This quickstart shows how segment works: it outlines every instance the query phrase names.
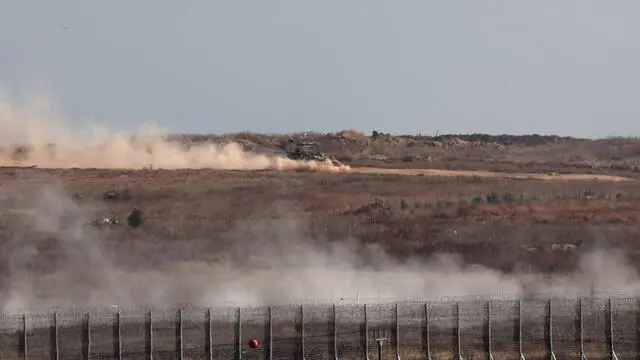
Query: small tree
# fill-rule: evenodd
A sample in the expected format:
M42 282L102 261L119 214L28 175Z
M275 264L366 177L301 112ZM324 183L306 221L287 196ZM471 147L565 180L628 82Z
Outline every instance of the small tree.
M500 203L500 197L498 193L496 192L492 192L491 194L487 195L487 200L486 198L487 203L491 203L493 204Z
M144 218L143 214L141 210L137 208L134 208L129 216L128 215L127 221L128 225L132 227L133 228L137 228L141 226L144 222Z
M401 209L402 209L404 210L408 208L408 204L404 198L403 197L400 201L400 205Z

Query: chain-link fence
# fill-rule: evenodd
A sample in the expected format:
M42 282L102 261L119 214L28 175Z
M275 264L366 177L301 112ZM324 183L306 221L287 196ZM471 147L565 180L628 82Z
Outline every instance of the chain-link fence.
M544 299L505 300L354 305L307 305L242 308L202 308L92 311L84 313L66 313L61 311L47 314L27 315L3 314L0 329L0 359L32 359L63 360L80 359L149 360L153 359L252 360L268 359L333 360L351 359L372 360L445 359L449 360L508 359L634 359L640 355L640 298L589 298L577 299L553 298ZM253 338L261 343L256 349L248 345Z

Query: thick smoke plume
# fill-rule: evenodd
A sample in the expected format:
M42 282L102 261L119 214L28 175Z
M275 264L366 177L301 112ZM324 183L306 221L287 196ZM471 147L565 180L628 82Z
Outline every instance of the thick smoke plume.
M13 225L4 230L12 236L0 249L4 268L0 298L0 303L5 311L35 311L58 307L105 307L117 304L124 307L167 305L186 303L207 306L214 304L315 303L323 301L334 301L346 303L436 299L446 296L526 296L534 294L587 295L593 291L616 291L635 292L640 289L640 277L619 252L595 251L585 255L581 265L574 273L550 279L539 274L507 274L488 268L464 263L454 254L436 254L428 261L400 262L377 247L364 247L349 239L336 243L308 238L306 222L284 213L282 220L247 223L216 241L225 246L219 257L214 261L203 259L200 245L212 239L173 243L159 239L139 239L121 242L106 241L102 230L85 225L100 208L79 204L58 187L51 186L21 195L8 188L0 194L1 204L12 207Z
M237 143L216 144L212 143L192 144L187 147L176 141L169 141L162 137L163 131L152 124L142 124L134 136L120 133L101 124L88 124L82 128L71 127L60 114L57 108L48 97L37 93L27 98L24 103L17 102L0 92L0 149L0 166L10 166L23 165L47 168L102 168L139 169L151 167L158 169L201 168L233 170L250 170L273 169L277 170L300 169L331 171L348 170L348 166L336 166L329 161L325 162L312 161L306 162L292 160L282 156L271 156L247 152ZM20 155L15 152L21 148L25 150Z

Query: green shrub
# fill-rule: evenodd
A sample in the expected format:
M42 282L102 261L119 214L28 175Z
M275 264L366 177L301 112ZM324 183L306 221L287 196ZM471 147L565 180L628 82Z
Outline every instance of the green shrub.
M128 217L127 220L128 225L134 228L140 227L144 222L144 217L142 211L139 209L135 208Z
M488 204L489 203L493 204L500 203L500 197L498 193L497 192L493 192L487 196L486 200Z
M401 209L405 210L406 209L408 208L408 204L404 198L400 200L400 205Z

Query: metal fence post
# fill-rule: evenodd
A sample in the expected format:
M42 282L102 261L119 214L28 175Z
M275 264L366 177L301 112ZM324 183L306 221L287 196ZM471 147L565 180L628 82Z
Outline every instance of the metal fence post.
M486 304L487 322L487 344L488 356L488 360L492 360L494 359L492 353L492 338L491 317L491 300L488 300Z
M387 332L386 330L382 331L378 330L375 333L375 340L377 344L377 360L382 360L382 356L383 350L382 350L384 342L388 340L387 335L386 337Z
M212 309L208 307L207 316L207 320L206 327L208 344L207 345L207 352L208 358L209 360L213 360L213 350L212 317Z
M339 359L338 354L338 350L337 329L337 312L335 303L334 302L332 306L333 318L333 345L334 359L337 360Z
M237 333L238 338L236 346L237 344L238 359L241 360L242 358L242 318L241 307L237 307L237 328L238 326Z
M121 339L122 341L121 334L121 316L120 309L118 309L116 315L116 331L117 351L117 358L118 360L122 360L122 344Z
M523 348L523 335L522 320L523 314L522 301L520 298L518 301L518 332L519 350L520 360L526 360L524 355Z
M456 301L456 326L457 348L457 357L456 355L457 360L462 360L461 337L460 307L460 303Z
M581 360L587 360L587 359L584 348L584 320L583 303L583 299L581 296L579 299L579 315L580 347L580 352Z
M268 330L269 334L268 333L269 338L268 343L269 348L268 349L268 360L274 359L273 358L273 317L272 306L268 306L268 318L269 326Z
M365 342L364 346L365 348L364 350L365 354L365 360L369 360L369 332L367 304L365 302L364 307L364 322Z
M59 360L59 344L58 313L54 311L53 318L54 324L53 328L54 334L53 338L54 342L54 350L53 348L54 354L54 358L55 360Z
M613 315L613 310L612 301L610 297L608 299L608 310L609 314L608 318L609 326L609 338L610 352L611 360L618 360L617 355L615 352L614 346Z
M85 339L86 343L85 346L86 356L86 360L90 360L91 354L91 327L90 323L91 319L90 314L88 311L86 314L85 335Z
M395 320L396 334L395 338L396 346L396 358L397 360L401 360L400 353L400 335L399 314L399 306L396 302L395 307Z
M556 358L553 347L553 327L552 306L552 300L548 298L548 340L549 352L550 360L556 360Z
M425 334L426 348L426 352L427 360L432 360L431 358L430 337L430 330L429 309L429 303L425 302L424 306L425 314Z
M178 343L177 345L178 351L178 355L180 360L183 360L183 310L179 308L178 313L178 317L176 327L177 325L177 330L178 334L177 339Z
M153 330L153 315L152 310L149 310L148 313L148 358L149 360L153 360L154 343Z
M27 338L28 340L27 333L27 320L26 313L23 313L22 319L23 335L23 340L22 338L23 344L23 358L24 360L28 360L28 343Z
M305 326L304 309L304 305L300 305L300 327L301 345L300 354L301 360L306 360L305 338Z

